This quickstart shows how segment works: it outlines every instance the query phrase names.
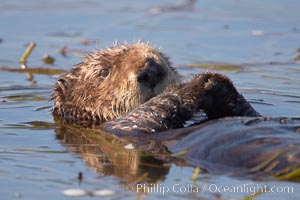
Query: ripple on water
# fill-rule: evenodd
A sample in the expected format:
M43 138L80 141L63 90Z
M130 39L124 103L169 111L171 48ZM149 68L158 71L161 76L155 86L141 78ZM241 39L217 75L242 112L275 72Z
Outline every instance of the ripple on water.
M154 1L95 1L63 0L45 1L32 0L28 1L3 1L0 5L1 44L0 65L0 98L0 191L2 199L18 198L23 199L70 199L64 193L70 196L83 195L78 198L89 198L93 195L107 195L107 199L186 199L190 198L211 199L246 199L299 198L299 184L273 180L265 182L246 179L236 179L226 175L200 173L194 183L191 178L195 169L173 164L151 164L145 157L140 166L133 165L126 166L125 155L116 158L96 153L97 145L88 144L90 134L78 129L83 135L83 140L76 141L77 133L68 139L64 133L57 139L57 128L53 123L50 98L53 86L58 75L81 60L75 53L89 51L107 46L117 39L131 41L134 36L147 40L159 46L168 54L176 67L187 76L207 70L214 70L228 75L246 98L251 100L254 107L264 115L277 116L300 116L300 71L299 64L291 64L291 60L299 47L299 20L299 10L294 1L218 1L184 1L179 3ZM218 186L238 186L246 184L250 186L262 185L283 187L288 186L294 187L294 193L262 193L258 196L241 193L213 193L208 190L197 193L182 193L170 192L166 195L152 192L138 194L135 190L124 189L127 182L135 184L135 181L146 182L147 178L170 188L176 183L184 187L192 182L201 188L206 188L211 184ZM29 70L25 73L19 69L19 59L26 48L22 44L36 40L37 46L28 59ZM44 53L55 57L55 65L44 65L41 60ZM101 39L99 43L88 46L81 45L79 41L91 38ZM102 148L115 148L116 144L102 138L96 139L103 141ZM78 181L78 171L84 172L82 182ZM135 170L149 173L135 175L129 174ZM65 45L67 49L65 57L59 52ZM74 144L63 146L66 141ZM86 152L80 156L79 151ZM132 161L137 157L131 156Z

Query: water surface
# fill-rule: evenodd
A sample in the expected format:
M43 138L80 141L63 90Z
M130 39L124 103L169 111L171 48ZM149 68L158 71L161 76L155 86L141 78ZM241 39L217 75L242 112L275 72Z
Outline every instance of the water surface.
M295 0L251 1L186 1L191 3L183 5L185 1L100 1L62 0L58 1L16 0L6 0L0 2L0 67L20 68L19 60L29 42L36 42L37 46L28 59L27 64L29 68L46 68L67 70L80 61L82 54L96 49L100 49L112 44L116 40L121 42L142 39L160 47L168 55L177 70L188 78L194 74L209 70L221 72L229 76L237 87L261 114L273 116L300 116L300 64L293 60L299 56L300 26L299 2ZM139 198L143 199L164 198L172 199L189 198L200 198L207 199L216 198L219 193L207 188L211 185L223 186L254 185L285 187L293 187L293 192L271 192L258 195L255 199L297 199L300 194L299 184L290 182L268 181L258 182L251 180L231 177L227 174L210 174L200 173L196 181L191 179L195 169L172 164L165 165L159 170L155 169L159 164L144 168L133 169L125 163L123 167L105 165L106 155L99 154L98 145L84 144L82 139L76 140L66 143L64 138L60 138L58 127L52 123L50 95L58 75L43 73L24 73L0 70L0 190L2 199L70 199L62 193L69 188L79 188L90 192L81 198L89 198L93 191L108 189L111 193L107 194L106 199L128 199ZM134 183L152 169L153 173L145 178L149 181L158 180L162 187L181 186L186 189L191 184L196 184L201 190L196 192L172 190L166 193L151 191L147 194L138 194L129 188L124 187L125 183ZM238 193L220 192L221 198L243 198L250 195L251 191ZM45 54L56 58L53 65L44 64L42 59ZM67 47L66 55L61 54L62 47ZM80 171L83 175L82 182L77 178ZM125 155L133 159L135 154Z

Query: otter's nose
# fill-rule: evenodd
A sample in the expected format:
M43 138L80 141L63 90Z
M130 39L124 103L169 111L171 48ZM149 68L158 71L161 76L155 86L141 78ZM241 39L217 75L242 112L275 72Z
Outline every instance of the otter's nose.
M165 72L163 68L158 64L153 61L150 61L146 63L144 68L139 72L137 79L137 81L146 85L150 88L153 89L163 78L165 74Z

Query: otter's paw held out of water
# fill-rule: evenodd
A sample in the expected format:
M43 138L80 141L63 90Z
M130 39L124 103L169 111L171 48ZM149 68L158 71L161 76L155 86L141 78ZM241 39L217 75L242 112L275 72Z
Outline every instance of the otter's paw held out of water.
M201 74L196 77L200 82L202 90L202 95L200 101L200 108L203 109L209 118L218 118L228 116L260 116L245 99L237 90L229 78L224 75L218 73L210 72L206 72Z

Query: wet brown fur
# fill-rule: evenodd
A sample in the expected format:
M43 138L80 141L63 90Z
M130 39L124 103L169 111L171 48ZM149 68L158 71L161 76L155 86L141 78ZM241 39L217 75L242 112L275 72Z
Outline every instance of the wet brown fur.
M221 74L210 72L206 72L194 76L189 82L173 84L169 86L160 94L140 106L120 117L112 121L105 124L102 128L119 136L138 136L142 133L148 134L151 133L156 133L172 129L180 128L184 126L185 121L191 118L195 112L201 109L207 114L208 119L212 119L225 116L259 116L259 115L236 89L228 77Z
M109 121L135 108L163 91L166 86L177 81L178 77L174 69L172 68L168 58L158 49L148 44L141 42L136 42L129 44L116 44L109 48L103 50L99 50L85 56L84 61L78 64L68 73L64 75L58 80L54 90L53 97L54 106L53 111L54 114L67 119L75 121L92 121L98 123ZM145 84L138 82L136 77L139 71L143 70L149 61L161 66L164 71L164 75L159 82L154 88L150 88ZM106 69L110 71L107 77L100 77L101 69Z

